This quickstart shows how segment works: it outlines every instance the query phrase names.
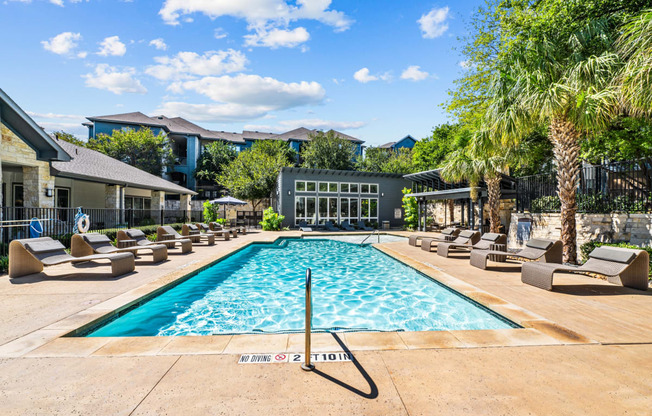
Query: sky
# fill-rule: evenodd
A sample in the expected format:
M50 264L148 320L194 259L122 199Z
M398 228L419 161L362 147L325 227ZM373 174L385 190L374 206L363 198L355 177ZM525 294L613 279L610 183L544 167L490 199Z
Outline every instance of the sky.
M320 129L335 129L366 141L366 145L375 146L411 135L419 140L429 135L433 127L450 120L442 107L455 80L463 74L464 62L458 51L461 37L466 36L469 20L480 0L445 2L385 0L146 0L0 0L0 36L1 42L0 87L47 131L63 130L85 138L84 117L139 111L149 115L181 116L211 130L240 132L246 130L282 132L301 126Z

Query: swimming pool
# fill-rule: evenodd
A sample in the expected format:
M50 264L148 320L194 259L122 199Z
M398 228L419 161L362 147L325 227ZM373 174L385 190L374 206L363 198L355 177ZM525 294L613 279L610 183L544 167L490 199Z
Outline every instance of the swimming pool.
M431 330L494 329L517 327L513 323L372 247L325 239L281 239L272 244L255 243L239 251L94 330L86 336L160 336L290 332L303 330L305 311L305 272L308 267L312 268L313 295L313 325L316 330L426 331Z

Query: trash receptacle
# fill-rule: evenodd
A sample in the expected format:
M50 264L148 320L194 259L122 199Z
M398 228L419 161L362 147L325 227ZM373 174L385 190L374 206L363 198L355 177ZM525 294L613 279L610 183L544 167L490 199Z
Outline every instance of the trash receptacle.
M389 228L390 230L390 221L382 221L382 229L388 230Z

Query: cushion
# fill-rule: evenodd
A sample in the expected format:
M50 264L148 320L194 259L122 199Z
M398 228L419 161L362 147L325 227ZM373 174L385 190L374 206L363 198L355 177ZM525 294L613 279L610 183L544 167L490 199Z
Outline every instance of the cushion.
M29 242L24 244L27 249L34 253L42 253L60 251L64 251L65 249L64 245L60 242L56 240L47 241Z
M454 233L455 229L453 228L447 228L443 230L442 229L441 234L448 235L452 235Z
M614 262L619 263L628 264L633 261L637 254L634 250L625 248L607 247L602 246L595 249L589 254L589 257L606 261Z
M481 240L490 241L494 242L498 240L501 236L503 234L497 233L486 233L482 235Z
M190 230L197 231L198 229L198 227L197 226L193 224L189 224L188 227Z
M531 239L526 243L526 247L528 247L543 250L548 250L554 244L553 242L549 240L539 239Z
M87 242L92 243L110 242L110 238L103 234L92 233L88 234L82 234L83 237Z
M470 238L475 234L475 232L470 230L465 230L461 232L460 231L459 237Z
M128 236L132 238L133 239L144 237L146 237L146 236L142 230L138 230L134 229L127 232Z

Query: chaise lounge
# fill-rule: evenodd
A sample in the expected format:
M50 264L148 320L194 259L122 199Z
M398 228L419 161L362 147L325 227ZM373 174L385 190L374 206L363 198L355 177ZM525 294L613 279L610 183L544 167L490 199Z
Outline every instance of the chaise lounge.
M603 247L595 248L589 255L589 259L584 265L578 266L532 262L523 264L521 276L522 282L546 290L552 290L553 276L555 272L574 273L593 273L605 276L609 282L644 291L648 289L649 255L645 250L639 250L616 247Z
M470 246L477 243L481 237L480 232L468 230L460 231L459 235L451 242L457 245L463 245ZM433 247L437 247L438 242L439 244L443 240L432 238L423 238L421 241L421 248L422 250L430 252Z
M449 242L454 240L459 234L461 230L457 228L450 227L442 230L439 237L436 237L413 234L409 236L408 241L409 245L417 247L421 246L420 242L424 239L432 239L438 241L445 242Z
M299 227L300 231L305 232L311 232L313 231L312 227L309 226L305 220L301 220L299 223Z
M329 220L324 223L324 227L326 231L332 231L332 232L336 231L340 231L333 223L333 222Z
M190 239L193 244L199 244L204 241L210 246L215 244L215 235L211 234L201 233L200 228L193 224L182 224L182 237Z
M361 230L368 231L372 231L374 230L373 227L368 227L366 226L364 221L358 221L356 227Z
M528 261L539 261L547 263L562 263L562 242L558 240L536 239L531 239L526 243L526 247L518 252L512 253L506 251L490 250L473 250L470 255L470 264L475 267L485 270L487 269L487 260L490 259L498 261L503 261L507 256L512 258L521 259Z
M74 263L106 259L111 261L112 276L116 277L134 271L135 267L134 255L130 253L99 254L80 257L76 257L66 253L65 248L60 242L49 237L42 237L38 238L13 240L10 244L9 249L9 269L8 273L10 278L15 278L43 271L44 266L50 266L67 263Z
M343 230L350 231L355 231L356 229L352 226L350 224L348 220L347 220L340 222L340 226Z
M507 237L505 234L495 233L486 233L481 236L479 241L471 246L467 244L458 244L454 242L440 242L437 246L437 255L444 257L448 257L450 251L486 250L490 250L496 247L506 248Z
M184 253L192 252L192 241L189 239L182 236L175 230L170 226L159 226L157 229L157 237L156 241L166 245L168 249L174 248L177 243L181 245L181 252Z
M226 230L218 230L212 231L208 225L204 223L196 223L196 226L201 230L208 234L212 234L216 236L217 237L221 237L225 240L223 241L228 241L230 238L230 232Z
M216 222L209 222L209 227L211 231L225 231L230 233L232 238L237 238L238 236L238 230L234 228L225 228L223 225Z
M168 256L166 246L162 244L152 244L144 246L137 246L135 240L133 245L119 248L112 245L110 238L103 234L92 233L88 234L76 234L72 236L71 243L71 253L74 257L78 257L96 254L125 253L123 252L131 253L137 257L139 251L151 251L153 258L153 263L158 263L167 260Z

